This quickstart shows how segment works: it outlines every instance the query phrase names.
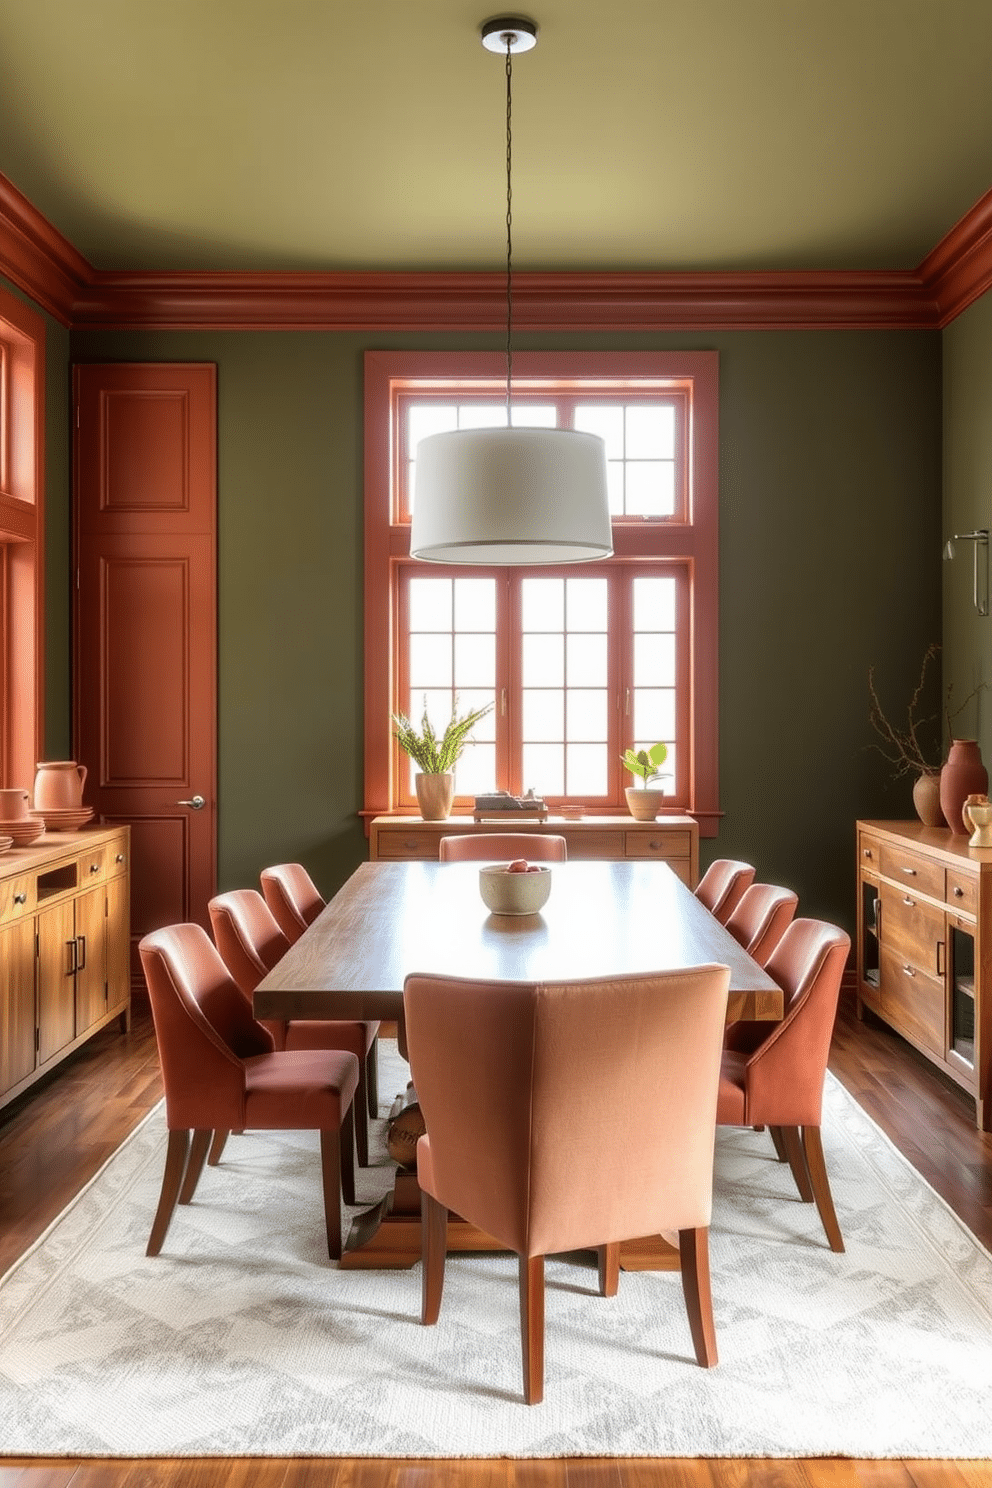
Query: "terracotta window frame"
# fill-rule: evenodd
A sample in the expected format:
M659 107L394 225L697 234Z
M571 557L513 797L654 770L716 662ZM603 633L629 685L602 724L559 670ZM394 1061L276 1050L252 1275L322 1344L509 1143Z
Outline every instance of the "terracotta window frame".
M699 820L701 835L715 835L719 819L718 738L718 353L710 351L514 353L514 390L522 397L553 389L554 397L672 393L685 400L686 445L683 464L688 483L681 514L669 519L614 518L614 557L605 563L542 571L574 575L606 568L648 573L670 566L685 575L685 730L684 799L674 810L688 811ZM400 574L409 564L409 523L402 511L400 409L411 395L458 398L460 392L490 385L495 393L505 381L505 361L501 353L376 351L365 353L365 786L363 816L410 813L405 761L393 739L388 717L397 705L401 673ZM611 800L593 809L607 815L626 811L619 768L611 778Z
M44 447L45 324L42 317L0 285L0 695L4 701L0 718L0 784L31 788L37 762L43 755L44 697Z

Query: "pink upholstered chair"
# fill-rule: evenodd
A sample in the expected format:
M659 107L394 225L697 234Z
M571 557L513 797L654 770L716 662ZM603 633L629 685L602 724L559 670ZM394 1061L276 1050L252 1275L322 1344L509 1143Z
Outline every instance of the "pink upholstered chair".
M793 891L774 885L752 883L744 892L737 905L726 921L726 928L758 964L764 967L792 919L798 906L798 897Z
M619 1242L665 1230L679 1230L683 1288L696 1358L705 1367L717 1362L708 1268L715 1111L729 979L727 967L709 966L683 971L564 984L529 985L413 975L405 979L404 1004L412 1076L427 1129L417 1145L417 1169L422 1195L423 1273L422 1322L436 1322L443 1288L447 1211L452 1210L518 1254L525 1397L530 1404L543 1399L544 1255L585 1248L598 1249L600 1292L612 1296L618 1287Z
M326 903L307 871L300 863L287 863L266 868L260 875L262 893L268 907L288 941L293 944L319 915ZM378 1115L377 1037L379 1028L377 1024L367 1024L368 1053L365 1063L365 1084L366 1103L370 1118Z
M755 877L755 868L739 860L716 859L707 869L695 890L695 894L721 924L725 924Z
M214 939L223 960L249 1006L255 989L267 972L272 970L290 946L260 894L252 889L225 892L209 901L208 907ZM345 1049L359 1059L359 1095L355 1105L354 1121L359 1163L369 1165L368 1058L379 1030L379 1023L348 1020L293 1020L288 1023L264 1020L264 1025L272 1035L276 1049ZM225 1141L220 1133L210 1154L210 1163L218 1162Z
M192 1200L206 1158L212 1132L219 1129L319 1129L328 1254L333 1258L341 1257L341 1199L355 1203L352 1104L358 1085L359 1061L348 1051L312 1050L273 1052L271 1035L252 1017L241 993L203 928L187 923L161 929L143 937L138 949L148 988L164 1083L169 1140L162 1189L147 1248L149 1257L160 1253L176 1204Z
M729 1030L722 1063L717 1120L720 1125L769 1126L780 1159L788 1161L803 1202L815 1202L831 1249L840 1253L844 1246L831 1195L820 1135L823 1086L841 981L850 946L849 935L837 928L808 918L793 919L767 962L766 971L785 993L785 1014L780 1023L737 1023Z
M474 860L488 862L498 862L523 858L533 861L565 861L567 857L567 842L564 836L552 834L515 832L511 833L462 834L442 836L439 843L439 862Z

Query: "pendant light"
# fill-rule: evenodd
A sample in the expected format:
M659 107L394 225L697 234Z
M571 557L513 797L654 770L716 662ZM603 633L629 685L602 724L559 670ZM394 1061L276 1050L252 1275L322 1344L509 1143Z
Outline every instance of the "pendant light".
M600 437L569 429L515 428L511 423L512 335L512 55L535 47L538 29L532 20L505 16L485 23L480 34L487 50L506 56L506 427L456 430L428 436L417 444L415 501L411 525L410 555L423 561L470 565L524 565L576 563L609 557L613 550L607 493L605 447Z

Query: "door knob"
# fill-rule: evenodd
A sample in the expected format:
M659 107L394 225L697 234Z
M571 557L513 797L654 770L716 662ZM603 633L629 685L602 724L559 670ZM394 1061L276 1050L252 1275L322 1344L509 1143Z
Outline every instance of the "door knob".
M196 810L202 810L206 803L205 798L196 793L191 799L185 800L178 800L176 804L190 807Z

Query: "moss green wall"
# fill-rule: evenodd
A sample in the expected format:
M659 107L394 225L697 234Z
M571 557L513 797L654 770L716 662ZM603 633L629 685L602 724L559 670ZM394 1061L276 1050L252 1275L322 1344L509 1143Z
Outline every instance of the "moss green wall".
M866 716L866 670L874 662L885 690L908 700L923 650L940 626L940 337L929 333L775 333L668 337L518 337L520 347L717 347L721 357L721 833L703 852L748 856L764 879L794 884L806 911L851 924L853 916L853 822L859 814L909 815L909 785L893 786L873 751ZM367 850L356 813L362 790L362 352L373 346L492 346L497 339L300 333L74 333L70 342L74 360L207 360L219 364L219 881L222 888L252 882L265 863L290 858L306 862L325 891L335 888Z
M954 321L944 334L943 420L944 426L944 535L992 527L992 294L986 295ZM961 544L960 556L943 564L944 684L952 687L951 708L966 699L976 687L981 689L952 722L956 737L978 737L986 765L992 766L992 693L980 685L992 683L992 618L978 616L973 604L973 576L971 544Z

